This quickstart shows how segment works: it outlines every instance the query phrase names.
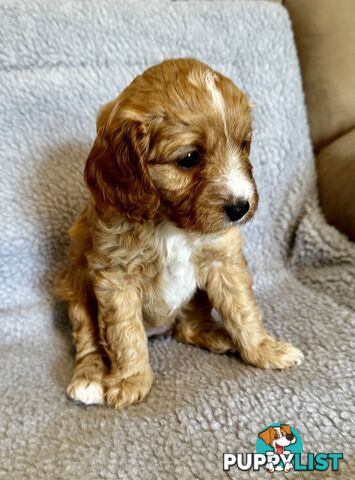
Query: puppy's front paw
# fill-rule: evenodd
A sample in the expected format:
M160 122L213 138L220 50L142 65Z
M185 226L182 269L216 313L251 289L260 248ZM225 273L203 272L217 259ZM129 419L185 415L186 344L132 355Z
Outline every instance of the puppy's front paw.
M86 405L104 404L103 392L103 388L101 384L97 382L93 381L87 381L83 379L76 379L69 384L67 391L69 397L76 401L80 402Z
M258 347L250 351L241 352L242 357L246 362L258 367L266 369L282 369L301 364L304 358L303 354L299 349L288 343L277 340L271 337L266 337L259 345Z
M153 374L151 368L145 371L124 379L116 383L115 380L115 375L109 375L106 379L106 387L105 397L107 405L108 405L117 409L121 409L130 405L141 402L147 395L151 387L153 380Z
M76 401L80 402L86 405L103 404L104 402L104 396L103 379L106 369L102 356L99 353L95 352L87 355L76 363L72 378L67 390L69 397Z

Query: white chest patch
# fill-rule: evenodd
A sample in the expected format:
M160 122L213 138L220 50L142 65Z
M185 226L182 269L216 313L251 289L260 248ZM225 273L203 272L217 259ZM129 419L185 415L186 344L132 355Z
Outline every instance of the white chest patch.
M185 232L170 223L164 223L157 228L156 235L156 243L162 264L162 275L160 285L160 294L168 307L171 313L191 298L196 289L197 284L196 281L194 267L191 260L192 250Z

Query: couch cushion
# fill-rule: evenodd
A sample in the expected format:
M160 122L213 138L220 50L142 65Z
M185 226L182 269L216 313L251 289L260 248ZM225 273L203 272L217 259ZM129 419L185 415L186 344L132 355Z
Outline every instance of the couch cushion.
M320 151L317 158L319 197L325 214L329 222L334 225L350 237L355 240L355 128L328 145Z
M355 0L284 0L284 4L288 8L293 26L301 64L313 144L316 151L355 126Z
M283 0L291 16L296 39L302 70L310 126L314 149L318 153L317 166L320 201L327 221L355 240L355 220L354 197L355 173L355 138L354 131L348 132L355 127L355 2L351 0Z

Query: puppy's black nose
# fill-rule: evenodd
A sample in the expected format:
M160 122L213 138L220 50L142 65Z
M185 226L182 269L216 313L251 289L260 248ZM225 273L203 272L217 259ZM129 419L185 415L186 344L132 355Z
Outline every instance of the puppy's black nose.
M225 205L224 210L228 217L232 222L236 221L242 218L248 211L250 206L249 207L249 202L246 200L240 199L234 204Z
M287 440L292 441L294 439L294 435L292 434L286 434L286 438Z

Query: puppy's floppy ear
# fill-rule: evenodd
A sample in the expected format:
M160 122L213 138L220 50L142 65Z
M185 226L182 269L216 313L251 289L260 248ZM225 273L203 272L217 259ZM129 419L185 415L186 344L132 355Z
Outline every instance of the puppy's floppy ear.
M142 124L136 119L131 119L124 112L120 113L117 101L113 101L104 106L98 115L97 124L97 136L87 160L84 174L86 182L96 204L102 207L109 206L115 207L131 222L142 222L153 217L159 207L160 201L156 190L150 178L146 164L146 157L149 146L149 140Z
M267 445L272 445L272 441L271 434L273 430L273 427L269 427L269 428L259 433L258 437L262 439Z

